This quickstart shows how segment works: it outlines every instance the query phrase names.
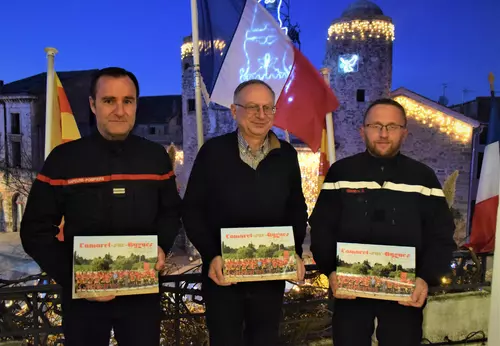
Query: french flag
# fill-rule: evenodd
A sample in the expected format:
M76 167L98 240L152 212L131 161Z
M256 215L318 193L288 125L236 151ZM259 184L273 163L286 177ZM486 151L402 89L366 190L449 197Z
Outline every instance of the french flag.
M497 219L497 213L499 201L500 175L500 152L499 148L500 136L500 113L496 101L494 92L492 86L491 97L491 111L487 137L487 144L485 150L481 171L472 223L470 242L465 246L470 247L477 253L483 253L490 252L494 250ZM491 76L491 86L493 84Z
M277 100L274 125L291 133L308 145L316 153L320 146L322 131L324 127L326 114L335 110L338 106L338 100L319 72L293 44L283 29L262 4L267 0L197 0L200 53L200 71L211 102L227 107L233 103L233 92L239 84L250 79L259 79L269 84L275 92Z

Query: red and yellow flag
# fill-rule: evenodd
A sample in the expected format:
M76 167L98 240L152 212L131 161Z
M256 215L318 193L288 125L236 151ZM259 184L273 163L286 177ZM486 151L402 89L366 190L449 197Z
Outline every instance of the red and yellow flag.
M54 71L54 85L55 89L53 95L53 114L47 114L47 116L52 116L52 124L50 144L50 150L53 150L57 145L81 138L81 136L74 116L67 97L62 84L57 74ZM57 236L60 241L64 240L63 228L64 222L64 217L59 227L60 231Z
M67 97L61 82L56 73L54 73L54 84L55 88L54 93L54 102L52 118L52 126L50 146L50 151L58 145L64 143L80 138L81 136L77 126L75 118L72 111Z
M329 152L328 154L328 150L327 131L325 126L322 131L321 143L320 148L320 158L318 174L318 196L320 192L327 173L329 169L330 165L328 158Z

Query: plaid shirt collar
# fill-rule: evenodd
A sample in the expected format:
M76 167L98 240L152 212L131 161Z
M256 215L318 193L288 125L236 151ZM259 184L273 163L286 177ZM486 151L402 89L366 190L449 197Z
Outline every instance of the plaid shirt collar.
M241 151L245 153L252 154L253 156L253 154L249 145L241 133L242 132L238 130L238 142L240 150ZM262 144L256 154L261 154L265 156L270 150L270 146L269 133L265 138Z

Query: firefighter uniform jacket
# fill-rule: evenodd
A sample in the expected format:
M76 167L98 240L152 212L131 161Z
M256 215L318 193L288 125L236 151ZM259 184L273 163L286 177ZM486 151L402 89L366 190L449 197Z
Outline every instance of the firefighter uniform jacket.
M441 277L449 271L452 253L456 248L453 237L455 227L453 218L438 180L432 169L425 165L399 153L396 157L388 159L377 158L365 152L338 161L330 167L314 210L310 218L311 234L311 251L321 272L327 275L336 270L336 242L344 242L385 245L412 246L416 248L416 275L424 280L430 285L436 285Z
M110 235L158 235L158 244L165 252L169 251L180 227L180 198L177 191L171 160L163 146L130 134L125 141L108 141L97 133L90 136L57 146L49 155L31 188L21 226L21 238L24 249L40 266L50 276L64 287L71 289L71 271L73 243L73 236ZM64 216L64 241L60 242L56 237Z

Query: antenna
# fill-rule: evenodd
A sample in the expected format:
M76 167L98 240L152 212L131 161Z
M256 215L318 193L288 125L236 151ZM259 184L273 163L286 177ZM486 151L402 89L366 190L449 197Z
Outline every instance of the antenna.
M448 83L444 83L442 84L443 88L443 94L439 97L438 102L440 104L446 106L448 105L448 100L446 96L445 97L446 91L447 86L448 88Z
M463 89L462 90L462 104L466 103L465 102L465 98L466 94L471 93L469 92L474 92L474 90L469 89L465 88Z
M446 88L448 87L448 83L442 83L443 88L443 92L442 96L446 96L445 91L446 93Z

